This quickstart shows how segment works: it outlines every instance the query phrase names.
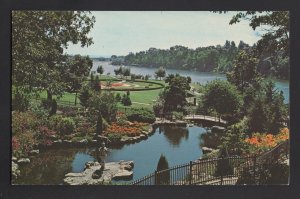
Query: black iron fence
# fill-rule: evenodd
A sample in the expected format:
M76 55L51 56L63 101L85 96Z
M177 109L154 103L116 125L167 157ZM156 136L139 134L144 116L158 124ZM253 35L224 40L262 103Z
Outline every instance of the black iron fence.
M255 180L260 177L256 173L259 167L266 164L272 164L277 161L281 160L283 156L287 156L289 151L289 144L287 140L273 149L269 151L258 156L238 157L231 157L211 159L203 160L192 161L188 163L180 165L175 166L165 170L160 171L156 171L146 176L131 183L131 185L230 185L239 184L239 179L247 172L251 173L250 177L254 178L249 181L252 184L259 184L259 181Z

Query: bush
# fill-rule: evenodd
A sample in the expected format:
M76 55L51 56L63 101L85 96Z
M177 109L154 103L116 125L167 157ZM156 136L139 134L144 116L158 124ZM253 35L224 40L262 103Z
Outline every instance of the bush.
M251 169L243 171L243 172L240 178L238 179L237 184L245 184L249 185L249 184L270 185L277 185L288 184L289 182L289 166L283 163L277 162L270 164L265 164L260 167L256 167L255 174L255 179L254 177L254 173L253 168L251 171Z
M73 133L75 131L76 127L75 123L73 119L69 117L64 117L59 115L55 115L55 116L50 117L50 121L49 122L50 128L51 128L57 131L61 135L67 135Z
M140 108L142 109L135 109L129 110L126 114L128 120L131 121L143 122L147 123L151 123L155 122L155 116L153 112L147 109L146 109Z
M178 112L174 111L172 112L173 118L174 116L176 120L182 120L183 118L183 113L182 112Z
M23 112L27 110L28 110L30 104L29 100L29 96L23 93L19 92L17 92L14 96L12 100L12 110L17 110Z
M122 136L121 134L115 133L109 133L107 136L109 140L113 141L111 142L116 142L121 140Z

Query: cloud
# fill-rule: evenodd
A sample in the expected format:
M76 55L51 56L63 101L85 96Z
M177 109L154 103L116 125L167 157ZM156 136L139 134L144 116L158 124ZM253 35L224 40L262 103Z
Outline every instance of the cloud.
M191 48L196 48L202 46L216 45L218 44L223 45L226 40L235 41L237 45L240 40L250 44L255 43L260 37L258 31L253 31L247 22L243 21L234 25L229 25L229 21L234 14L233 12L222 14L200 11L196 12L192 11L182 11L176 12L162 11L164 12L157 11L153 12L147 11L98 11L92 13L96 18L96 23L90 34L93 38L94 44L87 48L82 48L78 45L70 45L66 52L72 54L79 54L97 56L109 56L113 54L120 55L125 55L131 52L136 52L149 49L150 47L161 48L165 49L175 45L182 45Z

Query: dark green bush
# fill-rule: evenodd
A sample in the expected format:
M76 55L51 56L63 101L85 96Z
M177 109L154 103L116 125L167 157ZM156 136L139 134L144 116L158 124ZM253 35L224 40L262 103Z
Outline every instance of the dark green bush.
M126 113L127 118L129 121L133 121L149 123L153 123L155 120L155 116L153 112L147 109L146 109L140 108L142 109L136 109L128 110Z
M123 137L121 136L123 135L115 133L111 133L107 135L108 139L113 142L114 142L121 141L119 140Z

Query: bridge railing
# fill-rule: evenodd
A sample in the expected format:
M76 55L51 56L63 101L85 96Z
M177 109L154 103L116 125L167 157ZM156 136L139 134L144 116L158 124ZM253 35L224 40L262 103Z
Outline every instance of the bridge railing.
M156 171L146 176L131 183L131 185L233 185L237 183L238 179L242 176L245 171L250 171L254 174L252 175L253 181L252 179L253 184L260 183L256 181L257 174L255 173L260 166L267 163L271 165L274 161L278 161L282 155L288 155L288 141L282 143L273 149L269 151L258 156L253 156L241 157L237 156L233 157L219 158L202 160L192 161L188 163L175 166L165 170L160 171Z

